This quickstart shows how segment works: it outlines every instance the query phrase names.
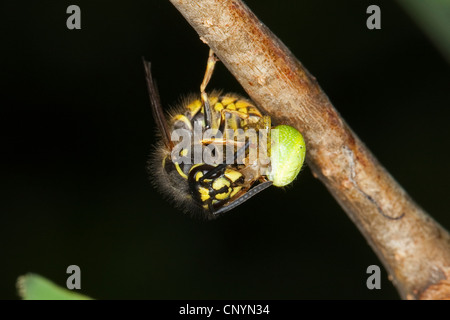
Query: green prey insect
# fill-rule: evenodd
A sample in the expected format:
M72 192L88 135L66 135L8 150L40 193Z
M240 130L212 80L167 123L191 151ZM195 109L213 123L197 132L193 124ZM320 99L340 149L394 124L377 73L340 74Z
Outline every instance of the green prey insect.
M271 118L263 114L252 101L233 93L223 94L217 91L206 93L205 89L212 75L217 58L210 49L206 71L200 87L200 96L193 96L186 99L167 116L163 112L158 91L151 74L150 63L144 60L146 77L153 114L160 138L150 159L148 168L153 184L178 207L185 212L200 215L207 219L213 219L241 204L270 186L283 187L293 182L300 171L304 161L306 149L304 139L299 131L288 125L271 126ZM202 137L199 141L201 154L212 146L230 148L234 153L231 163L219 154L219 163L207 163L203 160L195 162L195 156L189 151L195 149L195 141L190 139L182 146L180 141L174 141L173 134L179 130L195 134L195 128L200 128L201 134L206 134L209 129L216 133L214 138ZM235 134L229 132L252 132L260 135L253 142L247 136L241 143L237 142ZM257 144L264 152L252 157L252 151ZM261 140L261 133L266 133L268 140ZM180 161L179 157L183 156L189 161ZM217 133L222 134L218 138Z

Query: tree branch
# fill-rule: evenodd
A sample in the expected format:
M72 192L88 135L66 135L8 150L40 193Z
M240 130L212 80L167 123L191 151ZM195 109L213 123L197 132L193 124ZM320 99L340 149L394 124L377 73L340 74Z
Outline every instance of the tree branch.
M254 101L278 123L287 124L297 128L304 136L307 146L307 162L315 177L321 180L360 230L387 269L402 298L411 299L450 299L450 234L416 205L401 187L379 163L340 116L316 81L280 40L239 0L202 0L196 1L170 0L197 32L202 40L209 45Z

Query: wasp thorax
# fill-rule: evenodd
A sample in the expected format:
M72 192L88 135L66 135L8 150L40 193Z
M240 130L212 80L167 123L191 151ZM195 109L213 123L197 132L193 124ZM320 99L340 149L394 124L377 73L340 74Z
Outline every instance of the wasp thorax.
M270 169L267 176L269 180L273 181L273 185L280 187L290 184L297 176L304 162L306 149L304 139L300 132L291 126L284 125L280 125L271 130L271 162Z

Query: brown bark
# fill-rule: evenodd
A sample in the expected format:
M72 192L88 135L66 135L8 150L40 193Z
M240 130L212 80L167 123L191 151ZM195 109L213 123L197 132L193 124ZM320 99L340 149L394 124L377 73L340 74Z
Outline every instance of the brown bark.
M288 124L298 129L304 136L307 147L307 162L314 175L322 181L365 237L388 271L402 298L411 299L450 299L450 235L412 200L402 188L380 164L340 116L314 78L270 30L239 0L204 0L194 1L170 0L198 33L202 41L209 45L254 101L278 123Z

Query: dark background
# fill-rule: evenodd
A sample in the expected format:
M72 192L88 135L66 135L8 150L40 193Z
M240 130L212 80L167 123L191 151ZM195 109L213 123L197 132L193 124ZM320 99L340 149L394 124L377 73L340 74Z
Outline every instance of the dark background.
M191 219L176 210L152 188L145 167L155 136L141 60L142 55L152 62L164 106L175 103L182 94L198 91L209 50L169 1L92 1L1 2L0 164L0 250L1 256L0 299L16 299L15 280L21 274L34 271L64 286L67 266L75 264L81 267L83 293L103 299L399 299L398 295L382 267L382 290L366 289L366 268L373 264L382 265L365 240L320 182L305 167L293 187L283 190L271 188L216 221L209 222ZM383 164L419 204L448 229L450 225L449 169L450 143L449 109L450 87L448 64L410 17L393 1L253 1L246 2L253 11L293 52L317 79L343 117ZM234 78L219 64L209 87L244 93ZM366 28L366 9L372 3L381 7L382 29L371 31ZM82 30L66 29L66 8L71 4L80 5Z

